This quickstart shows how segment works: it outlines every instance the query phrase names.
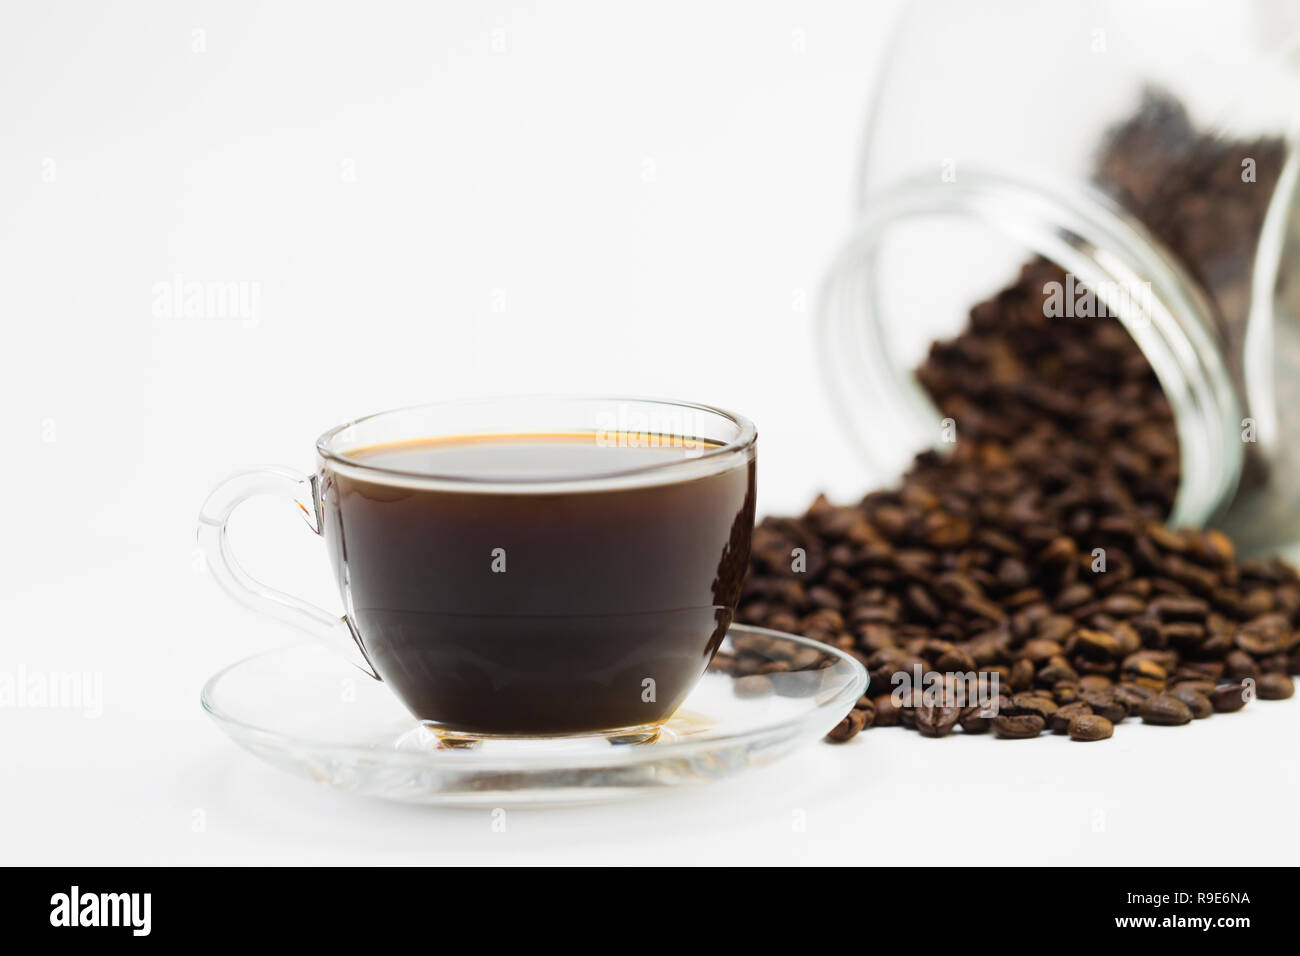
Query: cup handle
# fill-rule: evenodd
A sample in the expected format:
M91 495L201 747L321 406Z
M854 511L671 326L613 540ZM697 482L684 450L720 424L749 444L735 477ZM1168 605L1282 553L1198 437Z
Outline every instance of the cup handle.
M241 503L252 497L263 495L290 498L300 508L308 525L317 536L322 534L318 477L279 467L261 467L237 473L224 480L210 494L201 509L197 534L199 546L207 566L222 588L239 603L307 632L374 679L379 679L349 621L312 604L261 583L246 572L235 559L227 528L230 516Z

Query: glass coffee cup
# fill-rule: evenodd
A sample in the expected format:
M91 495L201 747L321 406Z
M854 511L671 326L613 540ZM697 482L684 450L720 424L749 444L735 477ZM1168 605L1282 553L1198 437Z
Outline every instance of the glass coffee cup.
M509 398L433 404L371 415L332 429L317 439L317 470L307 476L282 468L260 468L233 475L212 492L200 513L199 543L218 582L238 601L311 633L391 689L413 715L446 740L603 736L618 743L651 739L700 678L732 621L748 559L755 504L756 430L745 418L699 404L616 398ZM345 613L336 615L254 580L236 563L227 530L228 519L240 502L257 495L289 497L329 550Z

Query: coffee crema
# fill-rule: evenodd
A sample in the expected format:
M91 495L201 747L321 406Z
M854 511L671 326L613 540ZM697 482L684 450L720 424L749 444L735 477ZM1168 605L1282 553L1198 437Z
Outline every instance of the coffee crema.
M550 736L654 725L670 716L702 674L732 620L748 558L754 510L755 464L753 453L712 462L706 454L722 446L674 435L548 433L434 438L358 448L323 464L322 498L325 534L352 625L372 665L416 716L444 728L488 735ZM668 467L695 460L694 468Z

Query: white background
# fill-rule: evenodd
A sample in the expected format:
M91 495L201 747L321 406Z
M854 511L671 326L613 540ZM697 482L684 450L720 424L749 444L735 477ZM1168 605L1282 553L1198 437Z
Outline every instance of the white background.
M195 560L194 519L206 491L232 469L270 461L308 470L317 433L364 412L449 397L539 391L645 394L712 402L748 414L761 429L760 511L797 510L820 488L851 499L872 481L839 441L813 362L811 329L814 288L849 226L856 151L892 3L8 3L0 9L0 421L5 439L0 532L0 670L102 674L103 716L90 720L75 710L0 708L0 863L927 862L1291 863L1300 844L1300 705L1268 703L1180 730L1123 725L1108 744L922 738L896 730L872 731L846 747L815 745L775 766L710 788L625 806L510 812L506 833L493 832L487 811L428 810L349 798L279 774L237 748L199 711L198 688L227 662L297 637L228 603ZM323 550L284 504L253 502L237 517L236 540L252 571L318 602L336 607ZM155 288L180 276L184 282L245 283L260 296L255 322L165 314Z

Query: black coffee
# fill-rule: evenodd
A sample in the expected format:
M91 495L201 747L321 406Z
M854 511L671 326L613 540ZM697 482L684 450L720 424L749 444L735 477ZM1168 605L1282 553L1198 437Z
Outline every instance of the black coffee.
M525 735L573 734L653 724L671 715L704 670L731 622L748 558L754 509L755 469L752 455L717 465L705 454L717 446L681 447L681 440L622 435L566 434L435 439L363 448L345 455L354 462L388 471L380 474L326 463L323 490L325 533L351 619L373 666L416 716L451 729L480 734ZM565 480L607 477L608 482L566 485ZM531 489L528 480L551 483Z

